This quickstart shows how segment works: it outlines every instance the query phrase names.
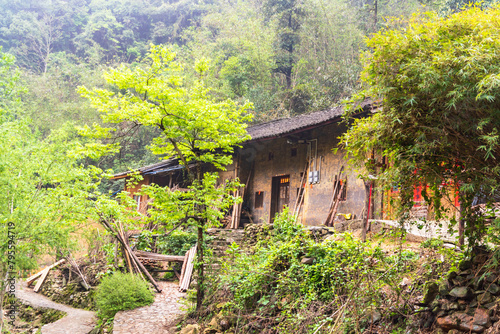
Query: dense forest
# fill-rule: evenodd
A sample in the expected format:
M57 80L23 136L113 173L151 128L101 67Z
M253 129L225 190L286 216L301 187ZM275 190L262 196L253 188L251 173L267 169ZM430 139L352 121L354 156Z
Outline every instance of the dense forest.
M102 70L124 63L134 64L141 61L151 45L168 44L183 64L185 70L191 77L197 76L193 69L195 59L206 58L210 61L209 80L211 94L219 99L231 98L241 102L247 100L253 103L256 122L328 108L354 93L359 85L360 55L365 48L364 39L380 29L404 25L405 18L417 11L430 10L450 11L461 6L457 1L439 2L411 0L404 1L356 0L299 0L189 1L137 0L89 0L47 1L1 1L0 44L4 51L15 56L25 90L21 93L24 107L23 113L32 120L32 125L45 135L67 122L80 126L100 121L96 112L77 92L78 86L105 87ZM145 148L155 134L143 128L118 129L133 136L116 136L125 142L119 154L100 162L102 166L118 171L154 162L156 158Z

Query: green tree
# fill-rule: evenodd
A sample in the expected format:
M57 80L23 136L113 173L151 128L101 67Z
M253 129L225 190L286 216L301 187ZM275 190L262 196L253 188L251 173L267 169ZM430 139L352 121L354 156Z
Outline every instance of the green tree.
M440 218L441 200L451 194L450 187L459 186L462 222L468 221L466 232L471 241L478 240L484 231L484 224L475 221L471 205L476 198L490 200L500 187L500 168L497 162L500 157L499 133L500 125L500 82L499 78L500 62L497 56L500 49L500 29L495 22L500 12L499 6L484 10L474 7L447 17L440 17L431 13L414 16L406 28L381 31L368 40L369 51L363 55L364 67L362 77L365 88L356 98L367 96L381 100L383 107L374 116L354 121L354 125L342 138L343 144L352 158L362 164L373 149L389 157L390 165L380 177L388 180L390 185L399 184L404 211L412 207L414 185L428 184L430 191L424 191L424 195L436 212L436 219Z
M12 292L15 277L24 270L35 269L41 256L51 255L56 256L64 255L75 246L73 233L93 216L95 205L94 200L101 197L97 190L102 171L94 166L85 167L82 163L87 158L89 151L79 137L75 128L69 125L65 125L42 136L23 113L24 107L18 94L23 90L19 85L19 73L14 65L14 57L0 53L0 225L0 332L4 324L2 307L7 285L7 291Z
M161 129L161 135L154 139L152 150L157 154L178 158L186 173L190 191L184 194L178 191L154 188L147 190L162 211L172 214L167 220L196 225L198 234L198 280L197 307L201 307L204 295L204 232L206 228L217 224L223 210L236 200L228 194L234 187L234 183L217 187L217 173L203 172L202 167L208 165L222 170L232 162L232 154L236 146L247 138L244 121L249 117L244 115L251 106L247 104L240 106L230 100L218 101L211 97L202 77L208 68L205 60L197 61L196 68L199 78L192 82L186 82L181 64L175 61L175 54L164 46L153 46L145 61L134 68L124 65L116 69L112 69L105 74L106 80L118 89L114 91L100 89L90 90L82 87L81 91L103 115L103 121L114 123L130 122L149 127L155 127ZM86 130L91 133L91 129Z

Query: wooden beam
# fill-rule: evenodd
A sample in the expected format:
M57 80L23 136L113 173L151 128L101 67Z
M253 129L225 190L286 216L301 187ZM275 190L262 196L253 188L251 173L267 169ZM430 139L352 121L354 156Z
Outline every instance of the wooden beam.
M36 285L33 291L36 292L38 292L40 289L43 283L48 275L49 272L51 268L49 266L42 271L41 277L38 280Z
M134 254L139 258L157 261L179 262L184 262L185 256L166 255L155 253L143 251L134 251Z
M49 270L65 262L66 261L65 259L61 259L55 263L45 268L39 272L31 276L26 280L27 286L29 286L39 277L43 274L45 269L49 268Z
M179 279L179 283L180 285L182 281L184 276L187 263L189 258L190 252L190 250L188 250L185 255L181 271L181 274Z

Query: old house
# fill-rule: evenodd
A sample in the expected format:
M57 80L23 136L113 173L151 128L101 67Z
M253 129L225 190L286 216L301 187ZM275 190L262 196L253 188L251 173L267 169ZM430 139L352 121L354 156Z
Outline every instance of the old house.
M347 219L359 219L365 216L370 202L369 217L383 218L382 205L383 195L368 192L367 183L359 178L357 174L349 168L341 150L334 151L338 144L338 137L347 129L341 118L343 111L342 106L331 109L268 122L252 126L247 129L251 139L242 144L235 155L233 164L219 174L222 179L237 177L246 185L240 195L244 200L237 214L248 213L252 222L268 222L286 206L298 213L302 223L308 225L319 225L325 223L333 204L333 196L335 189L339 196L337 213ZM169 159L153 165L139 168L138 172L143 175L144 180L135 187L127 190L134 194L141 185L155 183L161 186L173 186L184 187L182 170L175 159ZM367 117L373 110L371 103L365 103L361 107L358 117ZM146 210L148 199L135 195L138 205L137 209L142 212ZM114 178L128 177L129 172L114 175Z

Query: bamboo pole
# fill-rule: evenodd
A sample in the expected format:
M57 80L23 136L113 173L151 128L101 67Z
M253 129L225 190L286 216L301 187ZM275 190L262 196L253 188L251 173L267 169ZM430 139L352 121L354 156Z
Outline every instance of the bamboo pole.
M161 292L161 290L157 283L147 270L135 255L132 251L129 246L121 237L111 225L102 217L101 222L107 227L109 231L116 235L120 243L125 247L126 251L128 251L132 259L136 263L140 270L148 279L153 285L157 291L157 292Z

